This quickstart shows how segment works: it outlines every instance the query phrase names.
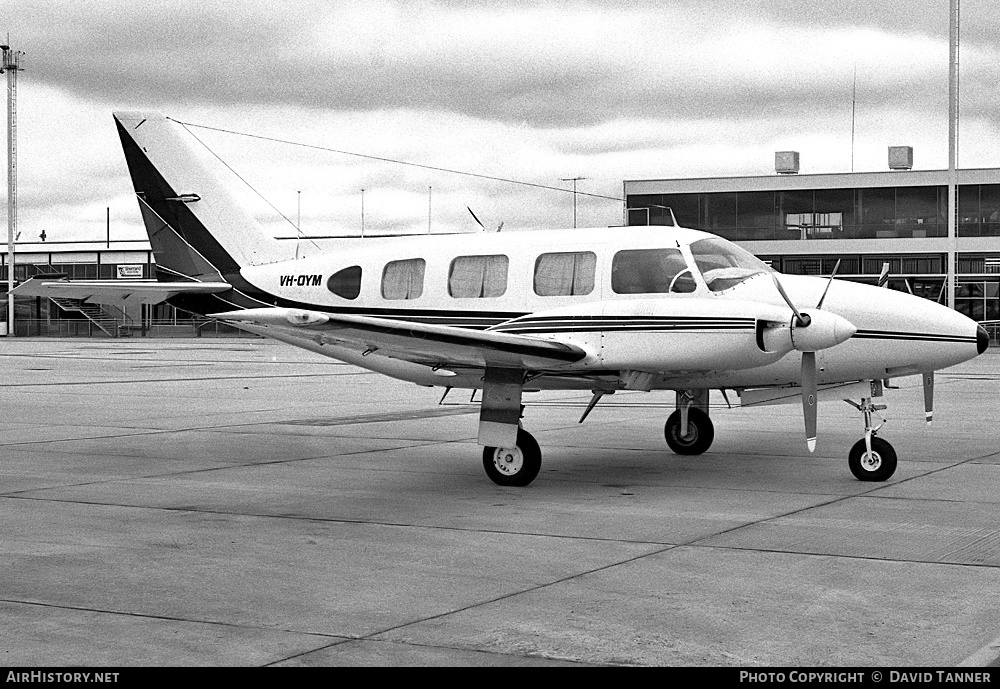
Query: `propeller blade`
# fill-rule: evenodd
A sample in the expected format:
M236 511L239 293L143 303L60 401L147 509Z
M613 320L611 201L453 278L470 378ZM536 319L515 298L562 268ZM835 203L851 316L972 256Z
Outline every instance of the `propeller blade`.
M928 425L932 422L933 412L934 371L926 372L922 375L924 396L925 418Z
M888 287L888 280L890 267L890 263L884 262L877 283L878 287Z
M816 444L817 430L817 385L816 352L802 352L801 376L802 402L807 446L810 452L814 452Z
M795 315L797 324L801 327L807 327L811 321L808 315L801 314L786 293L777 277L776 273L772 271L771 276L776 288L783 299Z
M829 280L819 301L816 308L818 309L822 308L822 305L826 297L828 291L841 264L841 259L838 259L830 276Z
M482 222L481 222L468 205L467 209L470 213L477 224L484 230L486 229Z

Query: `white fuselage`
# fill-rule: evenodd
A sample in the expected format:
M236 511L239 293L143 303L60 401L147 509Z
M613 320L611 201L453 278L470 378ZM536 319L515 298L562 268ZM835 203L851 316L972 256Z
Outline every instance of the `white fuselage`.
M534 382L537 387L593 387L592 381L567 374L607 372L608 381L629 371L648 372L647 388L736 388L798 383L801 357L789 341L792 313L765 271L728 286L711 288L692 252L691 243L715 236L694 230L668 227L621 227L592 229L410 237L346 242L344 248L298 260L243 268L242 277L263 292L317 311L365 314L400 320L502 331L570 342L587 351L587 358L552 371ZM869 285L836 280L830 285L821 310L840 316L858 330L847 340L816 352L820 384L916 374L952 366L977 355L977 324L959 313L925 299ZM689 274L679 276L674 291L625 291L621 276L612 276L616 253L653 249L679 251ZM445 379L425 367L367 357L363 362L356 352L326 348L324 353L420 384L479 388L479 377L461 375ZM573 253L580 266L591 272L571 295L539 284L539 267L554 254L560 260ZM825 278L783 275L780 279L791 301L803 312L814 310L830 281ZM503 282L484 288L482 295L456 294L456 271L480 266L479 257L504 257L481 259L482 273L504 271ZM396 267L420 266L420 289L400 290Z

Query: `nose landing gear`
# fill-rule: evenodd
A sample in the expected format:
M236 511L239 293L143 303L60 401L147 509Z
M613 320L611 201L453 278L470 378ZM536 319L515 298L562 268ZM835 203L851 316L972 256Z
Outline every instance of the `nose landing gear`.
M845 399L863 414L865 426L865 437L857 442L850 451L848 461L851 472L858 480L881 482L891 477L897 468L897 456L891 444L875 435L883 424L873 425L872 418L874 412L886 409L886 404L881 404L883 389L882 381L873 379L870 383L870 395L861 399L861 405Z

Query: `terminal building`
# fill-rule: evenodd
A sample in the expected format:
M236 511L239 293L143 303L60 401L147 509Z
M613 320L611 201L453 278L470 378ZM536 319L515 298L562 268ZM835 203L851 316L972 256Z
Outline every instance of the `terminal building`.
M112 304L93 304L71 299L31 297L19 297L15 299L14 330L15 336L76 336L119 337L148 335L169 336L192 336L241 333L234 328L195 317L166 304L144 305L140 311L131 313ZM42 275L64 275L75 280L130 280L153 279L155 275L155 261L148 240L128 241L58 242L18 242L14 258L14 282ZM0 279L6 287L8 276L8 258L5 252L0 257ZM7 307L7 294L1 294L0 301L4 315ZM7 326L5 319L2 326L5 335Z
M829 275L839 258L838 278L876 282L884 263L890 263L890 288L903 290L949 305L979 322L1000 320L1000 169L962 169L957 171L957 218L954 238L948 235L948 171L912 171L912 148L892 147L889 155L892 169L881 172L798 175L798 153L776 153L776 174L766 176L624 181L627 225L679 225L708 231L733 240L783 273ZM954 286L954 302L949 304L949 280Z

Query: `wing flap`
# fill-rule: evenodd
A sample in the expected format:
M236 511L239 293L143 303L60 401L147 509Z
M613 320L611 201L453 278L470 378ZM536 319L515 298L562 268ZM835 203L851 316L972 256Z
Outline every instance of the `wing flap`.
M293 336L302 337L308 333L322 342L360 348L381 355L430 366L465 366L469 367L502 366L522 368L528 370L562 367L578 362L587 356L587 352L574 344L549 339L357 315L333 314L286 308L261 308L213 314L209 316L237 324L241 322L272 328Z

